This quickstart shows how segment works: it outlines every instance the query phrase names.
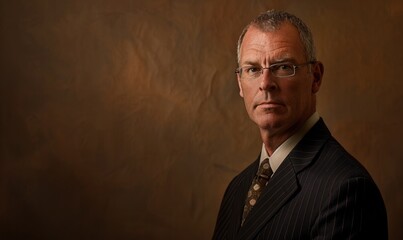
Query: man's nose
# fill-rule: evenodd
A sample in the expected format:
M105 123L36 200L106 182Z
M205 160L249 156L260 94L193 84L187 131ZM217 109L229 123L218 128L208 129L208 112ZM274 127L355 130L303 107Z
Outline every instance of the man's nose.
M271 73L269 68L263 68L262 70L262 74L260 78L260 90L268 91L272 91L276 89L277 88L277 84L275 80L275 78Z

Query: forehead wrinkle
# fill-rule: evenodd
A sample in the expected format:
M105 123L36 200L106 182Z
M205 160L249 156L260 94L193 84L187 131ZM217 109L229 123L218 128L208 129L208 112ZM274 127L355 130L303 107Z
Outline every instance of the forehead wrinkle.
M290 61L296 63L305 59L305 51L300 52L303 47L298 34L294 29L287 25L283 25L282 27L274 31L263 31L252 26L245 35L240 51L240 65L247 62L262 64L263 66L278 62ZM302 53L302 57L299 57ZM304 59L299 59L303 57Z
M285 62L296 62L296 60L294 56L290 53L289 49L285 47L281 47L280 49L273 49L269 51L252 49L245 49L244 56L241 62L241 65L259 65L266 66L270 65L274 63Z
M266 34L261 34L251 39L245 40L243 45L241 49L241 59L240 64L250 63L253 65L259 64L263 65L268 65L274 62L282 62L288 60L295 60L295 56L293 56L295 51L295 47L292 43L287 40L277 39L272 40L268 38Z

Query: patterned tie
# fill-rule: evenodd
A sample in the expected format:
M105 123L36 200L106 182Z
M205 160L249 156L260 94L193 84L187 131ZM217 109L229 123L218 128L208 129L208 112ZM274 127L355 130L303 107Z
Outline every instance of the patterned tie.
M247 216L253 207L256 203L256 202L267 183L273 173L273 172L270 166L269 160L267 157L260 165L257 173L248 192L247 198L245 204L244 209L241 226L242 226Z

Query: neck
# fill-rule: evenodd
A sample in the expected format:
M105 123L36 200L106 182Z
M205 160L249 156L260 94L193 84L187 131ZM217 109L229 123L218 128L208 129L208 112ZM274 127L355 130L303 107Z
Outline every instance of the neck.
M261 137L266 149L266 150L270 157L278 147L290 137L294 134L296 133L299 128L296 128L289 131L285 134L272 134L270 130L260 129Z
M299 131L313 114L313 113L303 119L303 120L299 121L293 125L285 128L286 129L275 129L269 128L271 129L265 129L261 128L260 130L261 138L265 146L267 153L268 153L270 157L278 147L288 139Z

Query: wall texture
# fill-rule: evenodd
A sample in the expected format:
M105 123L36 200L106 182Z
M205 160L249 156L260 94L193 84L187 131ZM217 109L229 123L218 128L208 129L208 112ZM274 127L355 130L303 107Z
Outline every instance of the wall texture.
M370 1L298 1L240 0L236 1L158 0L142 1L114 0L92 1L66 0L0 1L0 85L0 239L210 239L221 199L228 182L257 156L260 146L258 131L248 118L238 91L234 73L236 41L244 25L262 11L273 8L284 9L296 14L311 26L317 44L318 56L325 64L324 82L319 95L319 112L341 143L371 172L385 199L389 217L390 239L403 239L403 195L401 188L403 183L401 142L403 113L403 44L403 4L400 0Z

